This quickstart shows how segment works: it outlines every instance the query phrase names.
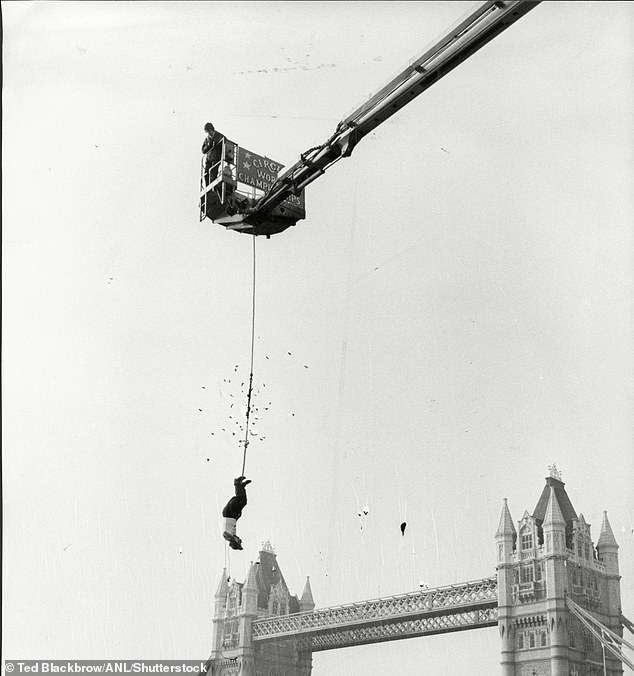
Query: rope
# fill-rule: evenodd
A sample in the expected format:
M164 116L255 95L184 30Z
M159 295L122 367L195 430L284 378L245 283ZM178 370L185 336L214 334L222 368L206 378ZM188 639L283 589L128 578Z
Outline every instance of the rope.
M256 236L254 233L253 238L253 260L252 283L252 310L251 333L250 373L249 380L249 387L247 397L247 407L246 416L245 435L242 466L241 476L244 476L245 470L247 450L249 442L248 436L249 434L249 425L251 409L251 401L253 385L254 344L255 328L256 292L256 248L255 246Z

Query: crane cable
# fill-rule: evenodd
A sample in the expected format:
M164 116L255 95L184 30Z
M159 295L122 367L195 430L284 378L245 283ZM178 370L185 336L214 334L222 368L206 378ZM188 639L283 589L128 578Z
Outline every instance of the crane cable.
M253 234L253 256L252 279L252 308L251 331L250 368L249 385L247 397L246 423L245 428L245 435L241 476L244 476L248 443L250 412L251 414L251 401L253 386L254 345L255 323L256 295L256 248L255 243L257 234Z

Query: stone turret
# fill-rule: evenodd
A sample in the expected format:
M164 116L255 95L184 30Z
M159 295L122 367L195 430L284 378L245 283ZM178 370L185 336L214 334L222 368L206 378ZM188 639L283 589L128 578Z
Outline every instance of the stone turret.
M550 637L550 659L552 676L568 676L568 643L566 629L567 611L565 601L565 596L567 584L566 561L566 523L553 484L548 482L549 494L543 525L543 530L546 550L544 560L544 576L546 583L546 604L547 624Z
M240 653L241 674L244 676L255 676L254 651L252 637L252 622L257 619L258 611L257 607L258 595L258 591L256 579L257 565L251 562L246 582L242 588L242 602L239 617L239 642L238 649Z
M567 597L593 614L597 620L618 634L622 635L618 564L618 546L605 514L595 554L591 536L591 528L581 513L578 517L567 493L559 471L553 464L533 513L524 512L516 532L505 500L496 534L498 589L498 618L501 640L501 663L503 676L586 676L602 673L603 657L601 646L568 609ZM606 676L622 675L621 664L606 653Z
M605 614L604 623L614 632L622 637L623 629L621 617L622 613L620 589L620 580L618 556L619 547L614 535L606 512L604 511L599 539L596 547L599 560L604 564L606 572L605 589ZM621 665L610 653L607 660L608 666L613 670L608 673L622 674Z
M619 547L614 535L607 515L607 511L604 511L603 516L600 534L597 544L597 550L599 558L605 565L608 572L615 575L619 575L618 552Z
M513 590L513 555L517 539L517 532L514 526L506 497L504 500L498 528L495 535L498 552L498 557L496 566L498 587L498 624L501 641L501 664L503 676L514 676L515 671L514 662L514 629L512 620Z
M303 592L299 602L300 612L312 611L315 607L315 605L310 584L309 577L307 577Z
M223 625L229 588L226 568L223 568L221 575L214 597L214 611L212 623L212 657L219 658L221 653L223 633Z
M290 593L279 565L275 551L270 542L266 541L259 552L259 560L249 566L245 582L229 581L224 570L215 597L212 672L214 676L254 676L258 674L274 674L281 673L287 676L310 676L312 668L312 656L310 652L299 648L294 640L267 641L262 643L253 641L253 622L261 618L282 616L314 608L314 602L308 578L301 599Z

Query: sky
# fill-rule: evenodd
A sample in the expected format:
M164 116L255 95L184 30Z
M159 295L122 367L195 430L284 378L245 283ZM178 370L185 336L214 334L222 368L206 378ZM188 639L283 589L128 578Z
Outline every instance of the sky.
M264 540L272 541L291 593L300 594L309 575L316 604L322 607L491 576L495 573L495 533L504 497L515 521L534 509L552 462L560 469L573 505L590 522L595 543L605 509L620 546L623 614L634 617L634 381L633 6L624 2L544 2L384 124L306 190L307 218L285 232L257 242L254 382L262 412L246 461L250 500L238 525L245 551L227 553L219 514L241 469L242 449L230 431L249 370L252 245L251 238L198 218L200 149L205 121L250 150L290 166L304 150L325 141L340 120L479 3L393 2L4 2L3 14L3 654L9 658L156 659L206 658L210 651L213 595L224 565L241 582ZM431 673L489 675L499 670L499 634L494 628L315 654L314 674L415 673L421 663Z

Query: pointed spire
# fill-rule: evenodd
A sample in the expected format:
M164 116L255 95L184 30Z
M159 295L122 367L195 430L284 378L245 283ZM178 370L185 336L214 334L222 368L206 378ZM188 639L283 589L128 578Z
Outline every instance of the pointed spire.
M600 534L597 544L597 549L608 547L618 548L618 544L615 538L607 516L607 511L604 511Z
M228 579L227 572L226 568L223 568L221 578L215 593L215 597L223 597L227 595L228 589Z
M543 527L555 525L565 526L565 521L553 485L549 486L550 492L543 523Z
M245 584L244 591L248 590L257 592L257 580L256 576L257 570L257 564L251 562L248 575Z
M300 606L301 610L314 610L315 605L310 584L309 577L307 576L305 585L300 601Z
M495 537L502 537L510 535L515 537L516 531L508 506L507 498L504 498L503 502L503 506L499 522L499 525Z

